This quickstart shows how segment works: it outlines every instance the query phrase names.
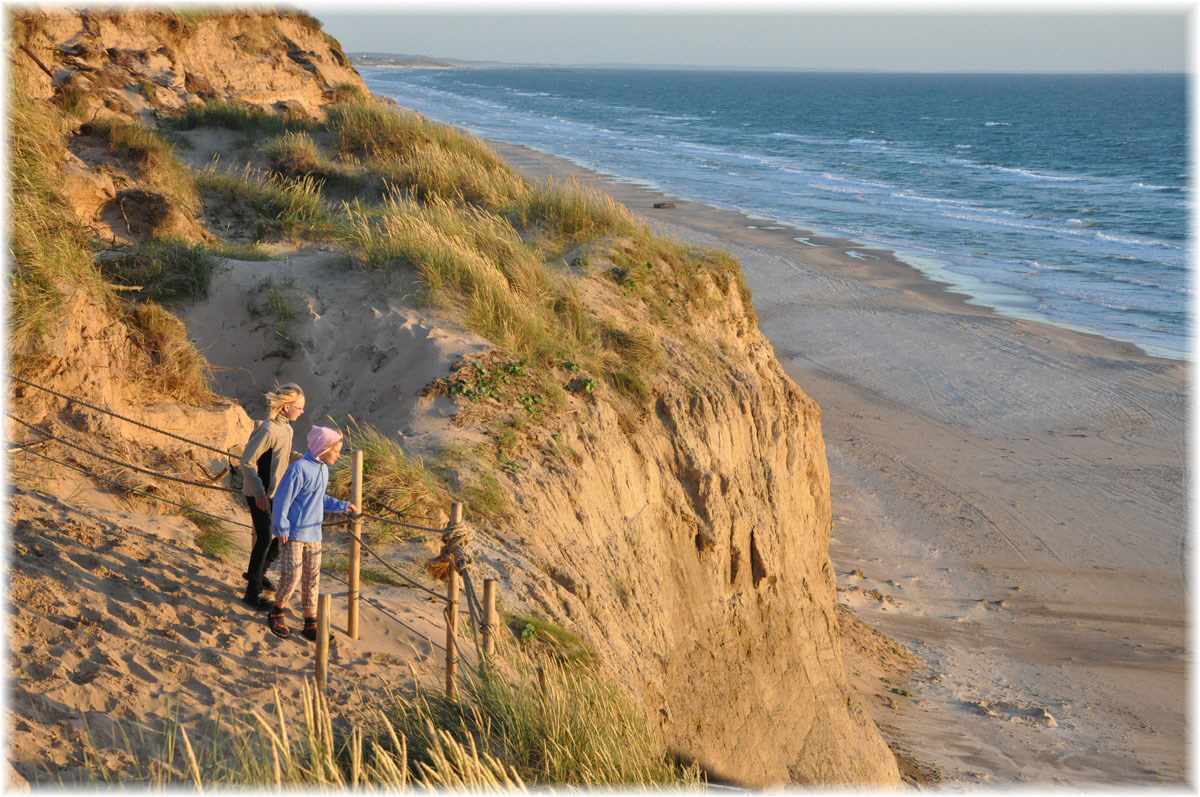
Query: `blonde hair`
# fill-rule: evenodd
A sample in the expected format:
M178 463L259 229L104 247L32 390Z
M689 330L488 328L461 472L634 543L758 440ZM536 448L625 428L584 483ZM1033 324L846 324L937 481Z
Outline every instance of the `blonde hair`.
M289 383L276 388L274 391L268 391L265 395L268 407L268 417L273 419L281 415L284 409L305 396L301 387L294 383Z

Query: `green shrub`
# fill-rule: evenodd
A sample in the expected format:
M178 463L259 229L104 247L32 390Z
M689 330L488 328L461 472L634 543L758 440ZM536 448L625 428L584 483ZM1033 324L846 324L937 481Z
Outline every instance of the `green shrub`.
M139 243L122 257L107 260L103 267L106 276L115 283L141 287L140 295L158 301L168 301L189 298L204 298L208 296L214 271L218 265L207 247L176 240L160 240Z

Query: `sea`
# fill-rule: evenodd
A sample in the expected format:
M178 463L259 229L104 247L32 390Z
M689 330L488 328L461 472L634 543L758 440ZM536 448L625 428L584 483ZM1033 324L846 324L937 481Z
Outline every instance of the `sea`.
M1057 324L1129 342L1156 356L1185 359L1190 350L1190 279L1187 90L1185 75L898 74L563 68L422 69L360 68L368 88L432 119L467 129L482 138L519 144L572 161L599 173L794 229L801 245L820 235L850 238L866 249L880 248L1000 313ZM875 255L852 248L851 255L866 260Z

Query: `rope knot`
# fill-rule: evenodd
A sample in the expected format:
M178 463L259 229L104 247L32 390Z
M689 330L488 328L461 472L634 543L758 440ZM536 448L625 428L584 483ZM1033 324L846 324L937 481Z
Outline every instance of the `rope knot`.
M427 562L425 567L427 574L440 581L445 581L452 569L464 574L471 561L471 557L466 548L473 540L475 536L474 528L463 522L448 523L443 533L442 547L438 555Z

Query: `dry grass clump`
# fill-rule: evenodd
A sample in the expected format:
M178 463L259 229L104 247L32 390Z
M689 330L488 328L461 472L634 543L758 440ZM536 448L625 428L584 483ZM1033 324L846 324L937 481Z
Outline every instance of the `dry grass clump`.
M514 207L511 214L520 228L535 230L549 237L551 241L562 248L609 235L633 234L638 225L625 207L608 196L585 187L573 180L565 183L549 180L533 187L524 200Z
M274 710L265 715L254 708L232 718L223 717L189 733L171 711L162 728L128 734L121 727L113 730L122 734L121 770L110 769L98 751L94 734L89 735L86 758L98 781L115 784L137 783L159 788L184 785L200 790L217 787L256 787L276 790L288 787L347 790L353 788L492 791L523 789L524 784L512 769L471 742L461 742L449 733L438 729L427 715L421 727L421 759L410 756L410 739L393 726L384 710L376 709L369 720L352 723L336 713L325 696L307 680L302 688L299 707L286 704L276 691ZM397 702L389 696L384 705ZM131 736L140 742L135 750Z
M113 301L93 264L77 220L61 192L62 181L59 166L64 160L60 113L49 103L33 103L19 91L11 89L9 111L9 245L12 262L9 277L9 349L15 370L21 371L36 355L49 324L62 307L64 289L82 289L105 304Z
M646 229L614 245L610 254L613 265L606 275L626 295L637 298L650 307L659 322L677 323L686 319L686 312L697 312L708 317L724 301L731 290L736 292L743 306L742 310L753 320L757 320L739 264L727 253L717 250L689 246L675 241L654 237Z
M363 450L363 499L372 512L386 516L390 514L385 507L405 515L421 517L437 517L449 504L450 498L445 486L420 457L407 455L399 443L368 425L353 420L346 432L347 450ZM341 496L349 496L352 477L352 457L345 456L331 469L330 490ZM380 527L377 531L396 532L397 526Z
M372 159L408 154L423 144L435 143L448 153L507 171L507 165L477 138L458 129L433 122L415 112L392 107L377 99L362 99L331 107L327 112L327 126L337 137L339 150L346 154Z
M467 325L505 349L534 362L549 363L573 348L575 342L561 339L559 326L553 322L554 299L563 291L562 277L551 272L522 242L519 235L504 218L480 209L462 208L441 200L424 204L394 198L375 214L350 207L347 233L342 243L351 261L363 268L386 269L402 265L415 269L423 281L425 298L429 303L450 304L462 308Z
M240 550L235 540L233 532L225 525L218 520L196 510L189 505L185 508L180 509L179 513L197 527L195 541L200 550L207 555L226 561L231 561L238 556Z
M191 405L201 404L216 397L211 388L210 368L205 358L187 336L186 327L178 318L154 302L148 301L138 305L129 314L130 331L145 353L150 365L138 376L157 392Z
M252 708L239 716L221 719L188 733L171 713L164 728L139 733L140 749L134 750L125 732L122 770L108 769L91 736L87 755L98 780L164 786L185 784L198 788L228 786L348 788L510 790L533 786L628 787L701 787L704 779L695 767L684 768L672 761L662 740L636 705L595 669L545 660L535 663L513 649L501 660L504 671L487 665L478 675L467 676L458 704L434 692L390 693L374 699L372 706L353 718L337 714L325 696L305 682L298 707L285 704L276 692L274 710L265 715Z
M318 238L329 237L336 234L340 226L340 220L333 207L326 201L321 192L322 182L311 176L292 179L262 174L248 166L239 174L224 173L210 169L196 175L196 183L207 203L242 204L257 216L258 238L280 233Z
M311 177L322 182L326 188L335 184L351 189L358 188L365 179L360 170L350 165L335 162L324 154L308 132L302 131L292 131L272 138L263 143L261 149L268 161L272 172L285 178L296 178Z
M407 198L421 201L442 199L459 204L472 204L499 211L523 200L528 191L526 184L494 153L475 137L450 127L432 122L414 112L392 108L374 99L360 99L331 107L327 114L327 127L335 134L338 152L345 157L359 158L366 169Z
M618 786L700 786L701 774L694 768L683 769L670 760L663 742L638 707L598 671L589 667L558 663L554 658L531 660L516 652L502 661L508 676L488 668L469 681L466 691L468 706L462 711L461 730L456 730L452 713L441 726L461 740L471 731L481 739L481 747L509 766L525 782L541 785L570 784L587 787ZM412 725L402 718L393 718L393 724L407 729Z

